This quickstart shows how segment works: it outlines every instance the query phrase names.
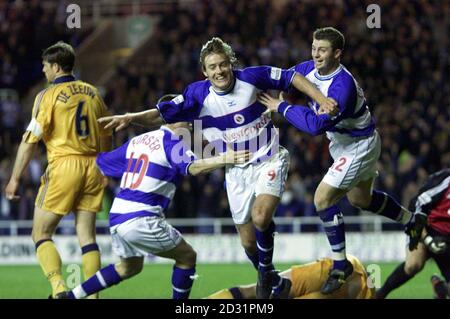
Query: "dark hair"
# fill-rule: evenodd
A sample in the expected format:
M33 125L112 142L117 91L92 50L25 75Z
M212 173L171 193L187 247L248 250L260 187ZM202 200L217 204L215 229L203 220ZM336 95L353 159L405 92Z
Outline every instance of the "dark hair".
M213 38L203 45L201 50L200 57L200 65L201 63L203 69L205 68L204 63L206 56L212 53L221 54L225 55L228 59L229 62L233 65L235 64L237 60L234 52L229 44L225 43L222 39L217 37L213 37Z
M333 50L338 49L343 50L345 43L345 38L343 34L339 31L336 29L332 27L326 27L324 28L320 28L315 30L313 34L313 39L320 40L328 40L330 43Z
M157 102L158 105L159 103L169 101L173 99L179 95L180 94L167 94L163 96L162 96Z
M43 60L51 64L55 63L59 65L63 71L67 73L72 71L74 66L75 60L75 53L73 47L65 42L60 41L55 44L49 47L43 52L42 57Z

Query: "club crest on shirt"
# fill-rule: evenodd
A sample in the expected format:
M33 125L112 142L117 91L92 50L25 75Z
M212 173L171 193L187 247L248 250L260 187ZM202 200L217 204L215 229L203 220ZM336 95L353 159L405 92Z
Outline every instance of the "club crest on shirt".
M239 124L243 124L245 120L244 116L241 114L235 114L233 118L234 118L235 123Z

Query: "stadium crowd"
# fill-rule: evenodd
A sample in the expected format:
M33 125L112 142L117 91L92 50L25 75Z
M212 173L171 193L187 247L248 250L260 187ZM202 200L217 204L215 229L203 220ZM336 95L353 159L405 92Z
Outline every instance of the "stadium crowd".
M147 53L125 66L118 66L115 77L105 88L105 102L114 114L138 111L154 105L158 98L167 93L179 93L186 84L203 78L198 62L201 45L212 36L219 36L232 45L237 54L239 67L265 64L288 68L302 61L309 60L312 33L317 27L334 26L343 32L347 39L342 62L354 75L365 92L368 104L375 117L383 143L377 182L381 188L394 195L405 207L429 173L450 166L450 146L449 67L450 63L448 32L450 28L450 4L446 2L422 0L378 1L381 8L381 28L369 29L366 24L366 8L372 1L347 0L337 1L322 1L320 5L313 1L274 1L266 0L244 1L204 1L175 4L163 15L152 37ZM22 95L31 84L42 77L40 59L41 50L58 39L65 40L76 46L80 38L66 31L50 27L59 16L54 12L45 12L37 0L24 3L26 10L12 10L9 2L0 1L0 88L14 88ZM279 117L274 122L280 129L281 136L280 143L290 151L291 163L287 187L276 216L314 216L313 193L331 160L327 149L328 141L325 136L312 137L298 131ZM185 178L166 217L230 217L228 202L223 184L224 172L219 170L207 176ZM3 191L23 131L28 121L28 108L16 103L2 102L0 114L0 179ZM18 203L8 203L2 194L0 205L0 219L31 219L40 176L45 168L45 153L41 150L32 162L20 190L22 197ZM142 128L132 127L115 135L116 146L142 132ZM361 213L342 201L344 216ZM110 181L109 197L116 191L117 183Z

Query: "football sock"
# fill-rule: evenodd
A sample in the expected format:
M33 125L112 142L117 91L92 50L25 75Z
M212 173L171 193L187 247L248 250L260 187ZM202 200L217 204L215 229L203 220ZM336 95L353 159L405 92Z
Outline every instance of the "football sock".
M122 281L122 279L116 270L114 265L112 263L98 271L94 275L78 286L74 288L71 292L69 292L70 297L78 299L86 297L118 283Z
M318 211L319 216L322 221L323 226L332 249L333 269L344 270L346 265L346 254L345 231L345 227L342 213L341 213L336 205L334 205L321 211Z
M101 265L100 256L100 252L97 243L92 243L87 245L86 245L81 248L82 252L82 263L84 278L86 280L91 277L100 269ZM94 299L98 298L98 293L89 296Z
M379 299L383 299L393 290L399 287L405 283L413 277L415 277L407 274L404 269L405 265L405 261L397 267L387 279L383 286L376 292L376 298Z
M391 196L386 193L377 190L373 190L371 203L369 205L365 210L367 210L379 215L381 215L393 220L397 221L403 224L407 224L411 219L412 213L402 208L402 206Z
M249 258L253 265L255 269L258 269L259 261L258 251L256 251L252 256L250 253L245 250L245 252L248 258Z
M62 276L61 271L62 264L60 256L57 250L55 245L51 239L44 239L39 241L35 244L36 250L36 255L38 260L45 275L51 284L53 297L57 294L66 290L65 284Z
M172 296L173 299L188 299L193 282L193 277L195 273L195 267L188 269L183 269L178 267L174 265L173 269L172 278L173 295Z
M257 244L259 265L258 269L263 272L269 271L274 269L272 261L273 256L274 240L275 223L272 221L267 229L263 231L261 231L256 228L255 229Z

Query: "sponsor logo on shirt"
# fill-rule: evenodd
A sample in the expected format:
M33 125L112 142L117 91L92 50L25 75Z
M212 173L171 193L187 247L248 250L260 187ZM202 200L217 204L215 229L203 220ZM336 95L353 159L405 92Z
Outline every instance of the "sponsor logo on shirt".
M242 140L242 139L258 135L259 134L261 129L262 129L270 122L270 118L264 115L262 116L261 116L258 122L253 125L249 127L245 127L235 131L231 132L229 131L223 132L223 140L227 142L233 142L237 140ZM239 123L238 123L235 118L236 123L241 124ZM244 118L242 117L243 118L242 123L244 119Z

